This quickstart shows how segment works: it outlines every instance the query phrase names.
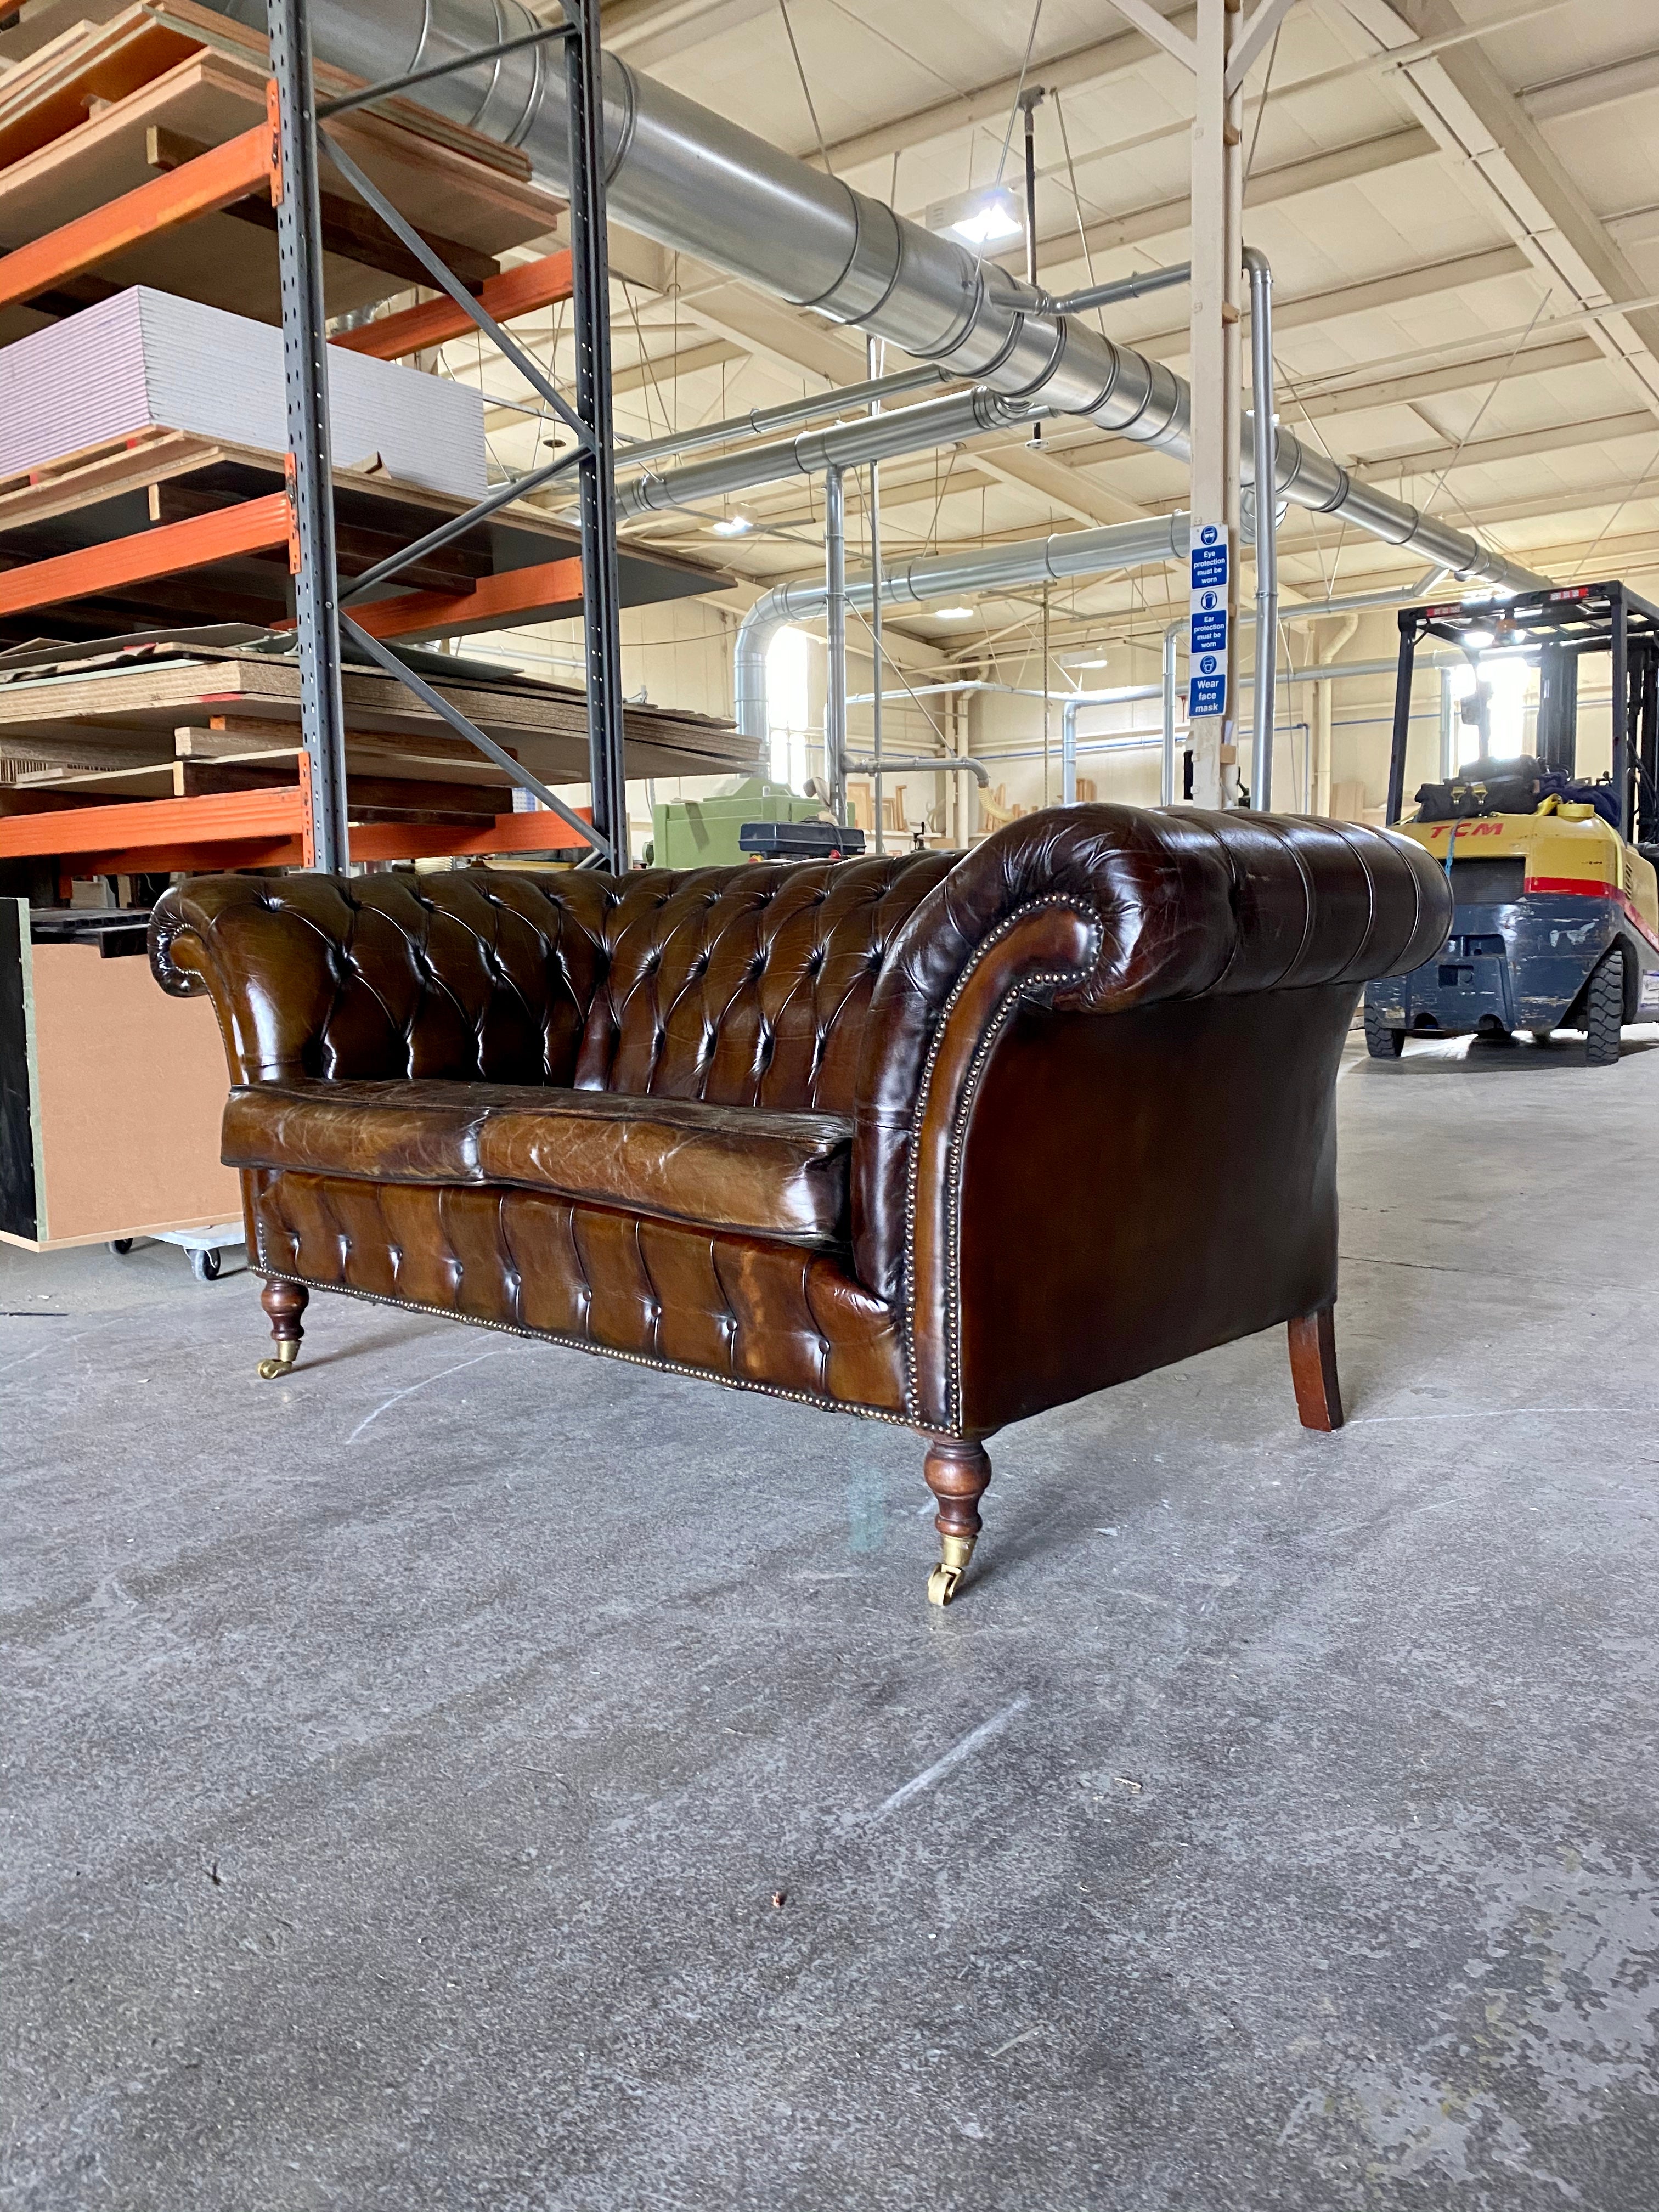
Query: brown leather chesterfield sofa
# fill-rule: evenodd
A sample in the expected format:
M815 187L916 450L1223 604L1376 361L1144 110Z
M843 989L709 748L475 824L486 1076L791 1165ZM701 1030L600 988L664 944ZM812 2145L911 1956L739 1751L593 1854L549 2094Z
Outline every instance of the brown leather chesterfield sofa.
M291 1368L312 1289L348 1292L918 1429L943 1546L928 1594L947 1603L969 1561L991 1468L982 1440L1007 1423L1272 1325L1288 1322L1300 1419L1315 1429L1340 1423L1330 1314L1336 1288L1334 1085L1343 1040L1364 981L1420 964L1444 937L1453 910L1443 873L1418 846L1379 831L1306 820L1084 805L1018 819L971 852L691 872L203 878L166 894L151 922L152 966L167 991L212 994L233 1073L223 1158L243 1171L249 1247L276 1345L266 1376Z

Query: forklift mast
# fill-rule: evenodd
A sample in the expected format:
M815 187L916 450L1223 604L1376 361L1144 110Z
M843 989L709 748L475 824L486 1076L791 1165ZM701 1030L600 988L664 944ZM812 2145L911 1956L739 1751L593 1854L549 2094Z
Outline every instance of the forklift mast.
M1396 824L1404 812L1407 756L1417 646L1425 636L1461 649L1477 670L1485 650L1535 648L1540 666L1540 697L1534 750L1543 768L1576 775L1580 661L1587 653L1608 654L1612 665L1612 783L1619 797L1621 830L1628 842L1659 845L1659 611L1616 581L1525 593L1508 601L1427 605L1399 611L1400 638L1386 820ZM1471 647L1466 641L1469 631L1492 633L1492 646Z

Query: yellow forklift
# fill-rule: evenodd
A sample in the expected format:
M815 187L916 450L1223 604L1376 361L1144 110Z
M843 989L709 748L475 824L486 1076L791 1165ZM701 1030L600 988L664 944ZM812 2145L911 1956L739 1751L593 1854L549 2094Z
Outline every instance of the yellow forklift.
M1615 582L1538 591L1501 604L1432 605L1401 611L1387 819L1443 862L1457 905L1450 934L1438 952L1417 970L1366 985L1364 1018L1367 1047L1373 1058L1397 1057L1408 1037L1472 1035L1505 1039L1523 1030L1540 1042L1559 1027L1584 1030L1590 1065L1617 1061L1623 1025L1659 1012L1659 610ZM1416 793L1416 812L1401 820L1413 677L1417 647L1425 637L1460 648L1476 672L1465 716L1480 732L1480 758ZM1535 752L1512 759L1491 757L1488 687L1480 678L1486 654L1536 652L1540 674ZM1588 655L1609 656L1613 707L1612 772L1592 782L1577 773L1579 665Z

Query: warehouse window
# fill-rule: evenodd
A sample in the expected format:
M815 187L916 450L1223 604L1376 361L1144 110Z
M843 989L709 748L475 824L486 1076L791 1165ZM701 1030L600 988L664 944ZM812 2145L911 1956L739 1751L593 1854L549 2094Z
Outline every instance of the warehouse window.
M1491 687L1490 731L1490 757L1496 758L1514 758L1528 749L1529 714L1535 716L1536 699L1528 697L1537 672L1525 659L1518 657L1484 659L1480 672ZM1480 750L1478 726L1473 723L1459 723L1459 766L1477 757ZM1476 678L1474 668L1467 665L1450 671L1452 696L1459 703L1474 690Z
M767 695L772 779L799 792L809 775L809 744L816 750L817 732L810 728L810 659L811 641L805 631L787 626L773 640L767 656Z

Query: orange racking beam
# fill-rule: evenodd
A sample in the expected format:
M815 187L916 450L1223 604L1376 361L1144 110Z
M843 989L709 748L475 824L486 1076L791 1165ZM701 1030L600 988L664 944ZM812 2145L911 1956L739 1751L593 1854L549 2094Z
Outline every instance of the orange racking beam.
M477 325L452 299L441 298L376 320L332 338L331 344L385 360L393 360L471 333ZM477 292L480 303L497 322L503 322L569 298L572 293L571 255L562 251L486 279Z
M112 802L63 811L0 817L0 858L54 855L76 863L64 872L78 876L195 872L253 866L300 866L304 861L303 799L298 782L290 787L153 801ZM477 857L588 850L555 816L538 811L505 814L477 830L410 823L361 823L350 829L350 851L355 860L390 860L449 855ZM586 820L591 810L575 810Z
M96 594L238 556L289 545L293 520L288 494L281 492L94 546L34 562L0 574L0 617Z
M404 637L418 632L439 635L460 634L463 629L544 619L562 609L580 605L584 593L580 559L572 557L481 578L472 591L460 594L430 592L410 592L400 598L346 607L350 619L376 638Z
M200 844L297 837L302 825L302 796L295 785L179 799L108 803L67 811L13 816L0 819L0 857L99 853L119 846L149 853L157 848L185 848ZM137 872L160 869L147 860ZM99 870L93 872L131 872L132 868Z
M263 187L270 191L275 172L276 141L269 121L0 258L0 307L16 304L134 246L205 214L213 213Z
M172 847L149 845L77 855L59 866L60 895L67 899L73 881L127 874L220 873L242 870L299 866L304 866L300 839L234 841L222 844L194 843Z
M538 811L497 816L492 823L476 830L394 823L355 825L349 831L353 860L390 860L449 855L474 857L571 851L585 853L592 848L552 814ZM590 808L573 810L591 821Z

